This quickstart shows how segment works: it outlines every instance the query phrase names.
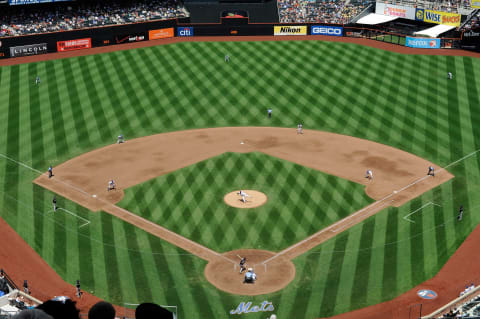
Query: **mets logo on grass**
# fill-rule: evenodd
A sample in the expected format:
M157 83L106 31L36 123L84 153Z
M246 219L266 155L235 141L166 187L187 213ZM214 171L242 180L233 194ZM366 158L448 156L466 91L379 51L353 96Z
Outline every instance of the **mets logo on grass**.
M267 301L263 301L260 305L254 305L252 308L252 302L242 302L234 309L230 310L230 314L232 315L237 314L237 315L250 313L263 312L274 311L274 307L271 302Z
M275 36L294 35L307 35L307 26L274 26L274 34Z
M423 290L419 290L417 293L418 296L424 299L435 299L437 297L437 293L434 291L427 289L421 289Z
M182 37L190 37L194 35L193 28L194 27L177 27L177 36Z

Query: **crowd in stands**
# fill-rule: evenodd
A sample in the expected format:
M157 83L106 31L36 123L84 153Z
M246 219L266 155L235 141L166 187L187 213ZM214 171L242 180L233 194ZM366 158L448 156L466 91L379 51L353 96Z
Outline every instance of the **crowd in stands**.
M350 1L346 0L294 0L278 0L278 5L280 21L282 23L296 23L317 22L322 23L345 24L349 22L354 17L364 10L368 5L375 1L369 0L354 0Z
M480 10L479 10L464 27L464 30L468 30L466 31L472 30L476 30L480 29Z
M427 9L438 11L442 11L446 12L457 13L459 8L471 9L471 0L386 0L385 3L390 4L402 6L406 6Z
M15 319L80 319L80 312L76 307L76 302L67 298L62 301L54 300L50 300L34 307L22 310L11 318ZM150 319L154 318L163 319L171 319L175 318L173 313L154 303L142 303L135 310L135 319ZM88 319L115 319L126 318L124 317L117 317L115 308L109 302L101 301L91 307L88 312Z
M129 23L185 17L190 15L180 0L140 0L133 2L80 2L64 3L53 6L47 6L40 8L37 6L6 6L1 8L0 13L0 37L50 32L63 31L101 26L116 25Z

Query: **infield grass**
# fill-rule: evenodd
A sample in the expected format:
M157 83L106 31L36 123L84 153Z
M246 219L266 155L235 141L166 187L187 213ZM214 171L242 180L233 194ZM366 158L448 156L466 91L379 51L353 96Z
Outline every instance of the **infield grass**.
M117 135L123 133L127 139L174 130L223 126L269 126L294 127L301 121L306 129L317 129L364 138L396 147L445 166L480 148L480 61L474 58L398 54L350 44L309 41L296 42L251 42L185 43L0 68L0 124L0 153L41 171L85 152L114 142ZM480 157L476 154L449 168L455 178L399 208L389 208L294 260L297 273L294 281L282 291L265 296L251 297L234 296L216 290L203 277L204 261L106 214L92 212L59 197L59 205L92 222L81 229L82 221L68 214L50 214L52 193L31 183L38 173L0 157L0 214L68 283L80 279L84 288L114 303L151 301L179 306L181 318L223 318L242 301L272 301L279 318L309 318L329 316L391 299L436 274L442 266L479 222ZM285 228L286 234L308 233L309 227ZM411 215L414 224L402 218L429 202L437 203ZM465 207L464 220L459 224L455 219L459 204ZM242 239L243 227L229 229L232 238ZM251 319L264 318L267 314L247 314ZM38 74L43 82L38 87L33 83ZM273 109L273 119L266 118L269 106ZM454 74L454 80L445 79L448 71ZM231 57L230 63L223 62L225 53ZM460 292L466 283L457 283Z
M261 153L240 154L236 153L225 153L220 155L135 186L125 190L125 197L118 205L145 218L218 252L250 248L280 251L298 242L373 202L365 193L364 186L330 175ZM224 195L239 189L254 189L264 193L269 197L266 205L253 209L232 208L223 202Z

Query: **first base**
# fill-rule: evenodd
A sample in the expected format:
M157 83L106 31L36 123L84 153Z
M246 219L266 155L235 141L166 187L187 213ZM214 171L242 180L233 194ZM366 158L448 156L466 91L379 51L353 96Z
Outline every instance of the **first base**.
M92 197L96 198L98 196L95 194L93 194Z

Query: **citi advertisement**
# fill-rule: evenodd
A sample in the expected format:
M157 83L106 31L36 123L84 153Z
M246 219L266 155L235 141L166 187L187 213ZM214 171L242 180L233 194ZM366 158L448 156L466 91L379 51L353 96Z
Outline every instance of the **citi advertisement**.
M397 17L408 19L415 20L415 9L414 7L410 7L394 5L386 4L378 2L376 4L375 12L376 14L380 14L388 16Z
M424 38L423 38L406 37L406 46L409 47L414 48L435 49L439 49L440 47L440 39Z
M193 28L194 27L177 27L177 36L180 37L190 37L194 35Z
M169 38L174 37L174 28L165 28L161 29L149 30L149 40L161 39L165 38Z
M58 52L72 51L75 50L88 49L92 47L91 42L91 38L85 38L83 39L79 39L63 41L58 41L57 44L57 48Z
M47 49L47 43L43 43L39 44L36 44L20 46L10 47L10 56L13 57L31 56L34 55L45 54L48 52Z
M302 35L307 35L307 26L274 26L274 35L277 36Z
M461 15L456 13L451 13L431 10L425 9L416 9L415 19L421 21L430 23L447 25L452 26L456 26L456 27L460 26L461 19Z
M317 35L336 36L343 36L343 27L327 26L312 26L311 29L311 35Z

